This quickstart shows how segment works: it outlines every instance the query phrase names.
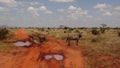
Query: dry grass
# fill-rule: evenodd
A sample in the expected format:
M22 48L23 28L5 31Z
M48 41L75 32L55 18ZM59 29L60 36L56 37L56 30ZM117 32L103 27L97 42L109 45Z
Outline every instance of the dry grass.
M120 49L119 51L120 47L120 37L118 37L116 30L112 29L111 29L107 31L103 34L101 34L97 36L92 35L91 33L91 29L77 29L78 31L83 32L83 36L81 40L80 39L79 43L82 48L82 52L84 57L85 57L87 64L86 63L86 68L119 68L120 60ZM54 31L50 31L47 33L51 36L55 37L59 39L61 39L65 41L66 36L70 33L66 32L66 33L63 32L67 30L59 29L55 29ZM70 32L72 33L76 33L74 32L76 29L72 31ZM73 44L75 43L73 42L72 42Z
M48 35L49 35L58 39L62 39L64 42L66 38L69 33L73 33L73 34L77 33L77 31L83 32L83 36L82 39L80 39L79 43L82 50L82 53L86 61L86 68L120 68L118 67L120 63L120 37L118 37L117 32L116 30L112 29L110 29L103 34L97 35L99 36L95 36L91 34L91 29L75 29L71 31L63 29L50 29L44 28L46 29L25 29L25 31L29 34L36 33L34 32L42 33ZM12 50L17 48L12 45L14 44L9 43L5 43L1 41L0 44L0 53L13 53L16 51ZM17 30L15 29L10 29L11 33L11 34L7 40L8 41L13 41L17 39L15 38L13 33ZM18 51L16 52L19 52L19 48ZM73 43L74 45L74 42Z

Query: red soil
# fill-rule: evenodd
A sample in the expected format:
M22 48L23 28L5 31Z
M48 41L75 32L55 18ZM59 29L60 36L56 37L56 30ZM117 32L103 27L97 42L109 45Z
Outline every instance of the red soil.
M120 68L120 58L111 56L109 55L100 55L100 56L96 58L96 65L94 66L101 68ZM100 63L97 63L98 62Z
M22 29L18 29L15 33L16 39L17 37L20 41L21 40L29 38L28 34Z
M41 45L37 47L37 46L34 45L34 46L27 48L26 47L27 51L26 51L22 54L18 54L14 55L10 54L6 55L0 54L0 68L84 68L84 60L79 49L67 46L68 45L64 42L60 40L55 39L50 37L47 37L47 42L42 43ZM54 59L48 60L46 60L42 57L47 54L60 54L64 56L64 60L58 61Z

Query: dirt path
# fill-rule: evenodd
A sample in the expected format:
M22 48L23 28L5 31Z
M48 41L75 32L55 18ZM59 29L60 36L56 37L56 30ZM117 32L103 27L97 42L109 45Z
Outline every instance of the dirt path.
M25 53L21 55L11 56L6 57L6 55L2 60L6 60L3 62L4 61L0 61L0 66L2 62L2 65L3 63L2 68L84 68L85 63L80 51L78 48L68 47L66 43L60 40L55 39L50 37L47 37L47 40L49 40L41 45L42 46L36 47L36 46L28 48L28 49ZM48 55L49 54L59 54L63 56L64 58L64 59L59 61L54 59L55 58L49 59L51 60L46 60L42 57L44 57L44 55ZM1 59L1 56L0 58ZM9 59L6 59L7 58ZM5 62L6 61L8 62Z

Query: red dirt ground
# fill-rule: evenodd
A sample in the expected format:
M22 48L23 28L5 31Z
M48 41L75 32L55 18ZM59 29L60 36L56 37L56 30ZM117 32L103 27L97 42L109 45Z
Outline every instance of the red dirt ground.
M75 47L71 47L67 46L68 45L64 42L60 40L55 39L51 37L47 37L49 36L45 37L47 38L47 42L42 43L40 47L39 45L38 47L34 45L34 46L27 48L26 47L26 51L23 52L25 53L20 54L18 53L14 55L10 54L0 54L0 68L85 68L84 66L85 64L84 59L80 51L80 48ZM58 61L54 59L48 60L46 60L42 57L46 54L57 54L55 53L60 54L62 54L64 56L64 60Z

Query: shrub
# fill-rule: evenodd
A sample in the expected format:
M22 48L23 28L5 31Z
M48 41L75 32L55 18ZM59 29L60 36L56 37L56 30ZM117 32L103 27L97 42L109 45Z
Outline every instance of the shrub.
M120 37L120 32L118 32L118 36Z
M78 30L73 31L76 33L80 33L80 31Z
M72 32L74 29L73 28L69 28L68 32Z
M41 28L41 31L45 31L45 29L43 28Z
M65 30L70 28L68 27L64 27Z
M99 43L103 40L105 40L100 37L102 36L96 36L90 40L92 41L90 42L99 42Z
M100 28L100 32L103 33L105 33L105 28Z
M67 33L67 31L64 31L64 33Z
M8 34L9 34L9 31L5 28L1 28L0 31L0 40L2 40L6 39Z
M94 29L92 29L92 34L95 35L99 35L100 34L98 30Z
M90 41L93 42L98 42L98 39L96 38L94 38Z

